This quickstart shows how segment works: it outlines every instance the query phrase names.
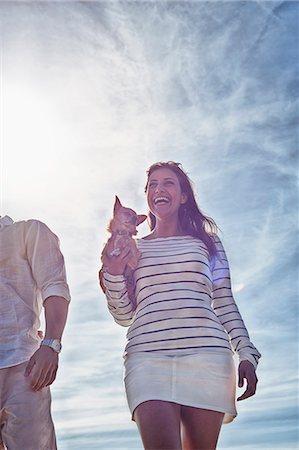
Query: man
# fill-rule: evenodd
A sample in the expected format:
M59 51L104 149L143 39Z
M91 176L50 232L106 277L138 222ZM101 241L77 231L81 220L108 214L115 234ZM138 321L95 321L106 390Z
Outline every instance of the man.
M56 439L50 409L51 400L49 387L55 379L58 366L58 356L61 349L61 338L65 325L70 297L69 289L66 280L63 256L59 248L59 241L46 225L37 220L32 220L15 222L8 216L0 217L0 449L17 450L56 450ZM39 317L43 305L45 313L45 337L41 340L39 329L40 325Z

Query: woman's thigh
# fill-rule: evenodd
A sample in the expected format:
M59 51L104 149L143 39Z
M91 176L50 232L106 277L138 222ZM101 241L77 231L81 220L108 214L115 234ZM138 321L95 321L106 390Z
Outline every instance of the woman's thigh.
M186 406L182 406L181 409L182 433L183 450L214 450L216 447L224 415L224 413L210 410Z
M156 400L150 400L142 403L134 410L134 418L136 422L144 445L144 449L149 450L166 450L164 449L178 450L182 450L180 431L181 406L172 402Z

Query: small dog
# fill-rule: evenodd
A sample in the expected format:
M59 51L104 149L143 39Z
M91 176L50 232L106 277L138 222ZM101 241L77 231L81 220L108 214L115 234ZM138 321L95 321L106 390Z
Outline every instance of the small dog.
M109 259L119 256L123 248L128 245L130 250L130 256L124 273L127 283L128 292L130 300L135 304L134 293L133 272L136 268L140 255L140 253L133 238L137 233L136 227L146 220L147 216L145 215L139 215L133 210L122 205L118 197L116 195L113 211L113 216L109 223L107 230L111 233L111 235L103 250L101 255L102 267L99 273L100 286L105 294L105 289L103 282L103 274L106 268L109 264Z

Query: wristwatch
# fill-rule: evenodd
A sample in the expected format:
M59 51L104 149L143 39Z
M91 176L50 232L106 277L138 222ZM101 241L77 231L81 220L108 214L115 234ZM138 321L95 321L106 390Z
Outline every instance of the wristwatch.
M43 339L40 345L43 346L47 346L49 347L56 352L59 353L61 352L62 347L61 343L59 339Z

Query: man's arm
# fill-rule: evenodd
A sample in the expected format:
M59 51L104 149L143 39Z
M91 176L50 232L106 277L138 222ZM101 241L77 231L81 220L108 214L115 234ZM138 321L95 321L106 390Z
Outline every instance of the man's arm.
M27 365L25 372L25 376L30 376L32 389L36 391L52 384L56 377L56 373L58 368L58 353L48 346L41 346L31 357ZM67 317L69 301L62 297L56 296L49 296L44 302L46 328L45 335L45 339L61 339L64 329Z

